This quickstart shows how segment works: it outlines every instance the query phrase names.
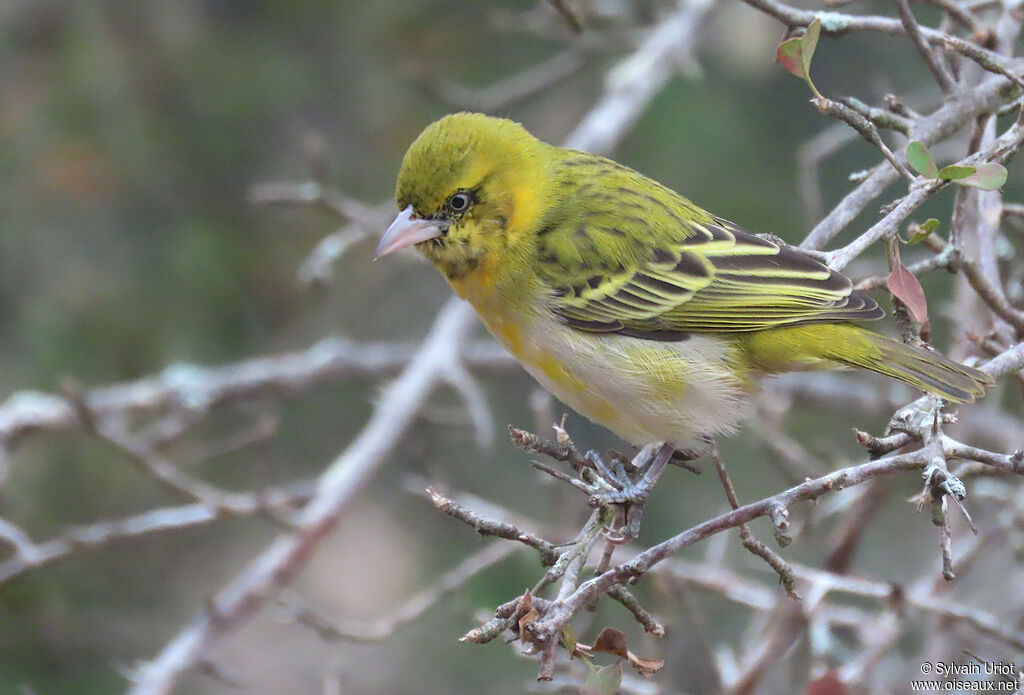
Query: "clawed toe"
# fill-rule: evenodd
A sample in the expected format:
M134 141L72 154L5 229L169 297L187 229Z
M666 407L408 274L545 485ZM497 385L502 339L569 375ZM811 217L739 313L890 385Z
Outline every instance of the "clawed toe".
M591 451L586 454L586 459L592 463L597 474L597 482L601 488L592 494L590 500L592 506L615 508L621 512L622 524L606 529L606 535L611 542L624 542L636 537L639 533L644 506L654 485L660 476L675 450L671 444L660 443L644 447L632 461L617 457L610 466L597 452Z

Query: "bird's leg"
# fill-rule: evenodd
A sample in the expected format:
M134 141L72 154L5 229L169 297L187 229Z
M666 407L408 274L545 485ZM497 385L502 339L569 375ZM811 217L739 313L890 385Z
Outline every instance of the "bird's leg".
M585 454L585 458L591 463L598 474L599 479L606 483L609 490L606 494L614 495L623 490L625 484L629 482L624 475L619 475L611 469L600 454L594 450L590 450Z
M677 449L670 458L669 463L683 468L698 475L702 470L693 463L711 452L714 444L713 439L710 435L702 434L697 436L701 444L692 448L686 449Z
M602 503L610 505L620 505L637 498L636 489L636 480L647 467L661 444L657 443L652 445L647 445L631 460L626 459L620 455L613 453L614 465L609 465L599 453L592 450L587 452L586 457L592 464L599 475L607 491L597 493L592 500L594 504ZM625 463L630 467L628 472Z
M660 477L675 449L674 445L667 443L657 443L644 447L632 461L633 466L638 472L642 471L638 481L630 477L620 464L613 473L604 463L603 474L610 475L609 484L616 489L596 494L591 498L593 504L614 505L623 506L625 517L623 540L638 536L644 506L652 488Z

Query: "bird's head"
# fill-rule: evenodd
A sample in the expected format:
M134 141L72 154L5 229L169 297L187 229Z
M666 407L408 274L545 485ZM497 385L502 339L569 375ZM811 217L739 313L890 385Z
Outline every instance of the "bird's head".
M525 242L542 217L548 201L547 150L551 147L535 138L516 122L470 113L459 113L447 116L427 127L406 151L397 181L396 200L400 213L382 239L377 249L377 257L414 245L451 280L457 280L487 264L488 258L493 263Z

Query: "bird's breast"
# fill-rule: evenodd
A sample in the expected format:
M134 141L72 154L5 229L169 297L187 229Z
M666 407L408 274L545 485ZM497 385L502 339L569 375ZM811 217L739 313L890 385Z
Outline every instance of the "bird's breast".
M656 441L670 441L681 447L692 446L700 434L731 431L740 418L747 384L730 363L736 349L729 341L709 335L697 335L678 343L664 343L611 334L586 333L565 325L552 315L527 314L518 316L479 312L487 328L542 386L582 415L605 426L634 445Z

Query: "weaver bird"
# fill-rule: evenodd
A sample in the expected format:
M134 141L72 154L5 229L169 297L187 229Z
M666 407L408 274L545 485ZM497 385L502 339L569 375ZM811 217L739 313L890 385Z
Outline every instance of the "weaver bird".
M798 250L755 235L704 210L661 184L605 157L543 143L513 121L460 112L429 125L406 152L396 185L397 217L376 248L378 258L413 245L441 271L457 294L473 305L488 330L547 390L572 408L635 445L662 442L683 450L696 449L710 436L734 432L760 377L789 371L853 366L884 374L954 402L971 402L993 383L986 373L954 362L931 350L909 346L854 325L885 316L874 299L853 289L849 279Z

